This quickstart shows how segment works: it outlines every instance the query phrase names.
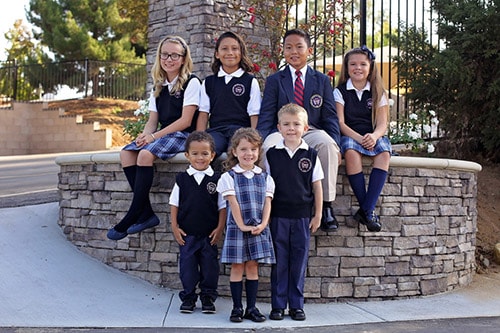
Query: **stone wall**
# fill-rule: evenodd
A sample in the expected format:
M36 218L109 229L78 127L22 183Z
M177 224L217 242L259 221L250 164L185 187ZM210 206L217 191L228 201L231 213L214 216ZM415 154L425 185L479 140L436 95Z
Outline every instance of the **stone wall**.
M202 0L198 1L184 0L149 0L149 17L147 62L148 74L153 64L156 50L159 42L167 35L178 35L185 39L190 48L194 66L194 73L203 79L212 73L210 66L214 59L215 43L216 38L224 31L229 30L241 34L244 38L248 45L255 43L263 45L269 45L269 41L265 36L264 29L256 24L251 26L247 21L234 26L231 16L235 14L231 1L219 0Z
M100 129L99 122L84 122L83 116L69 116L64 114L64 110L48 109L47 103L37 102L32 103L26 102L13 102L13 108L0 108L0 115L2 119L0 126L0 156L30 154L58 153L63 152L77 152L103 150L110 148L112 144L112 134L110 129Z
M387 182L378 204L383 227L380 233L370 233L351 218L358 207L347 180L344 167L340 168L338 180L338 196L334 206L340 225L339 232L327 233L319 231L311 237L310 255L304 294L308 302L326 302L348 300L374 300L416 297L444 292L470 284L475 270L475 257L477 173L482 168L477 163L444 159L393 157ZM186 161L180 154L167 162L157 162L151 197L152 205L162 222L159 226L116 242L106 239L106 232L124 216L133 196L120 166L118 152L59 157L56 161L60 166L59 182L60 198L59 224L70 241L83 251L109 265L155 284L175 289L181 289L178 273L178 246L170 230L168 198L176 173L186 169ZM266 301L270 295L269 287L270 266L264 264L261 269L259 298ZM219 288L221 295L229 296L229 266L221 265Z

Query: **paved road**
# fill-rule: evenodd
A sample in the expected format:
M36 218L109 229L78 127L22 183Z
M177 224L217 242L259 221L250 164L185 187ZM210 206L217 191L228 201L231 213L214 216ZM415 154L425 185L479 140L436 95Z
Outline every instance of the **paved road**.
M54 162L57 156L64 155L85 154L85 152L80 152L76 153L66 153L44 154L29 155L9 156L0 156L0 208L11 207L16 207L58 201L58 194L57 190L59 166Z
M59 154L44 154L42 155L28 155L0 157L0 207L6 207L21 206L27 204L34 204L53 201L57 199L57 188L59 167L55 163L55 159Z

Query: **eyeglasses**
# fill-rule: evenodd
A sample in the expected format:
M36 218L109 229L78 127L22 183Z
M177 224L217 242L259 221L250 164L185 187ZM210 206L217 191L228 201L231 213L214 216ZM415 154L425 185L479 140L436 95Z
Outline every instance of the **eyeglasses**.
M174 53L170 54L166 53L160 53L160 58L163 60L168 60L169 57L172 61L176 61L178 60L182 57L185 56L180 54Z

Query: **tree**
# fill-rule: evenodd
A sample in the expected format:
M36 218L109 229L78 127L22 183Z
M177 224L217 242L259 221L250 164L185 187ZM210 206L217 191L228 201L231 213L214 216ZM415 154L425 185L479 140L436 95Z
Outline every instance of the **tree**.
M41 93L39 86L39 82L33 74L39 64L49 60L43 51L39 43L34 42L32 33L27 26L23 24L21 19L15 21L13 27L8 30L4 35L11 48L6 48L7 57L7 61L2 67L0 74L0 92L1 94L23 100L29 100L34 98L38 98ZM19 72L19 65L27 70L22 73Z
M118 32L129 35L131 44L135 51L137 57L141 57L145 55L147 50L148 44L147 34L148 32L149 8L148 9L149 1L147 0L118 0L117 4L120 16L124 19L124 22L116 28Z
M147 0L129 1L121 0L30 0L30 6L27 16L31 24L40 29L40 33L35 33L35 37L54 54L55 60L81 60L87 58L93 60L105 60L130 62L137 59L137 54L142 56L147 42L145 38L147 29ZM146 16L142 12L146 10Z
M500 21L499 0L433 0L432 5L437 14L437 32L445 46L440 50L425 43L420 47L411 47L406 49L406 58L417 66L414 71L408 71L408 79L409 97L415 99L417 103L423 107L430 107L437 111L441 128L445 131L447 140L455 156L461 158L468 158L480 152L493 161L500 162L500 35L497 30Z

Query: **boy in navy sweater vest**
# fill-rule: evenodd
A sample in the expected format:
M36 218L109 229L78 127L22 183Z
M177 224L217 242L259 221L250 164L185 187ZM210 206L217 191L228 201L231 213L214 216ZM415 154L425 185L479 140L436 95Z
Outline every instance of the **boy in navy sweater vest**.
M186 140L185 155L190 164L187 170L177 175L175 184L170 196L171 218L172 232L180 247L179 262L179 271L183 289L179 294L182 303L179 311L185 313L190 313L194 311L198 296L195 289L199 287L203 313L216 313L214 302L218 295L217 291L219 271L218 252L217 244L222 237L226 216L225 202L215 189L221 174L214 172L210 165L215 156L215 142L208 132L196 131L190 134Z
M307 265L310 233L316 231L321 224L323 196L321 182L324 176L319 158L316 150L308 146L302 138L303 134L308 130L308 115L304 108L296 104L285 104L278 113L278 129L283 137L282 141L268 150L266 154L266 169L273 178L276 185L271 211L271 219L270 226L277 263L272 266L271 277L271 293L272 309L269 317L273 320L282 320L288 303L290 317L294 320L305 320L303 292Z

